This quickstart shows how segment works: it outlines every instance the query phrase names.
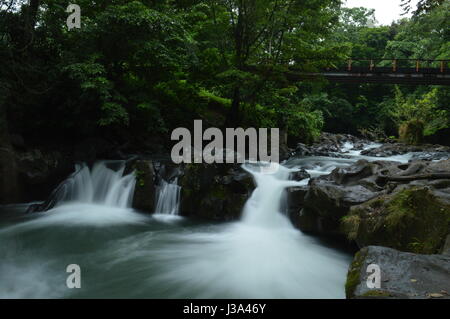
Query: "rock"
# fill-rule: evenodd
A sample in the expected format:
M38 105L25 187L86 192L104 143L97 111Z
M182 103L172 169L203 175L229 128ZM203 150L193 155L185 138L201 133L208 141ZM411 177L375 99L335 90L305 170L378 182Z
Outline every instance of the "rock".
M340 153L346 144L347 143L353 145L353 149L362 149L365 144L369 143L369 141L347 134L334 134L323 132L317 140L316 142L309 146L301 143L298 144L294 152L294 156L298 157L311 156L322 156L345 157Z
M298 226L300 222L299 220L300 216L300 212L304 205L304 199L308 191L308 186L300 186L298 187L291 187L287 189L287 198L288 206L287 208L288 214L293 224Z
M415 154L413 158L416 160L424 159L429 160L433 160L448 159L450 155L450 147L438 145L425 144L419 145L413 145L398 143L386 143L379 147L367 150L361 152L362 155L378 157L384 157L396 155L401 155L410 153L420 152L424 154Z
M442 249L442 254L450 255L450 234L448 235L447 236L447 237Z
M337 168L329 175L312 179L309 184L309 188L304 199L304 205L297 218L298 226L302 231L329 234L336 234L340 233L340 219L347 214L351 206L357 205L365 202L379 195L385 190L376 183L376 172L390 167L392 163L388 162L378 162L370 163L364 160L360 160L355 165L345 168Z
M450 256L446 255L422 255L398 251L390 248L375 246L369 246L360 250L355 256L349 268L346 285L346 294L347 298L409 298L413 299L442 298L449 299L450 295L446 293L450 288ZM372 289L367 287L367 279L370 274L366 271L370 264L375 264L379 266L381 271L381 287Z
M309 189L306 194L298 192L299 200L294 209L290 210L292 217L296 224L302 231L330 235L345 235L352 240L356 240L360 247L367 245L383 245L400 249L419 252L434 253L443 243L443 237L449 232L442 227L448 224L443 216L439 214L440 209L447 213L450 202L450 178L446 178L450 170L450 160L437 162L421 161L415 161L404 164L396 162L382 161L367 162L366 160L361 160L348 167L335 169L329 175L312 178L309 183ZM396 227L392 228L392 236L386 233L387 229L383 224L384 219L399 201L395 194L413 189L422 189L427 188L426 194L421 195L415 192L411 197L412 202L404 205L413 205L418 197L423 201L428 201L430 212L438 214L440 226L434 227L428 215L424 217L414 211L413 220L420 219L422 223L418 221L414 223L407 218L407 224L403 223L404 228ZM433 240L439 240L439 243L426 240L424 232L420 232L420 236L413 240L413 236L419 235L413 227L426 229L431 228L439 233L429 232L435 236ZM402 235L402 241L397 243L385 241L378 241L384 238L394 239ZM417 210L426 211L426 207L419 204ZM290 202L296 200L290 196ZM393 214L388 220L398 215ZM414 251L411 245L415 247Z
M413 187L390 194L382 195L363 204L352 207L349 214L342 219L342 229L351 240L355 240L359 247L370 245L380 245L411 252L429 254L440 252L446 237L450 231L450 205L444 203L430 191L428 187L417 188Z
M19 175L14 151L11 147L0 142L0 204L8 204L15 203L21 200L21 192L18 175Z
M28 201L41 200L48 197L55 187L57 185L73 172L74 163L69 156L64 156L61 152L55 151L46 151L37 149L33 149L25 152L16 152L16 159L19 177L19 181L22 192L21 201Z
M183 176L180 183L182 187L181 196L181 210L183 215L198 217L213 220L227 221L238 219L241 215L243 207L253 188L253 180L249 173L243 171L240 167L223 164L187 164L185 168Z
M290 178L292 180L296 181L300 181L306 179L311 178L310 174L304 169L301 169L301 170L294 172L291 173Z
M155 181L156 175L154 167L154 164L152 160L136 160L127 164L125 171L125 175L129 172L134 170L136 177L136 183L132 205L133 208L143 211L147 213L153 213L155 208Z

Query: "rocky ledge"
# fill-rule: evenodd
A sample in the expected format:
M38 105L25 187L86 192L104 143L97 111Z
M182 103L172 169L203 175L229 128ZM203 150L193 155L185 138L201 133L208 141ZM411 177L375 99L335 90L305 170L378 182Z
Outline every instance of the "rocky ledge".
M411 253L403 252L389 248L377 246L367 246L357 253L350 267L347 279L346 288L346 294L347 298L393 298L424 299L429 298L450 299L450 255L420 255ZM368 271L368 266L375 264L380 268L380 283L379 287L369 288L367 284L368 276L372 275L374 271Z
M308 190L303 195L301 207L293 214L292 218L300 229L307 232L346 236L357 243L361 247L368 245L383 245L398 249L419 253L433 253L439 251L443 244L450 227L450 160L437 162L415 161L406 164L382 161L369 162L365 160L361 160L348 168L336 168L331 174L311 179Z

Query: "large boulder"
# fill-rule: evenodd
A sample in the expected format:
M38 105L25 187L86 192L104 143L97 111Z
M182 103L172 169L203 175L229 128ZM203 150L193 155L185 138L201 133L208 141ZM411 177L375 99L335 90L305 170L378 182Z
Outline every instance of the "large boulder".
M349 214L342 219L342 229L351 240L355 240L359 247L370 245L380 245L411 252L429 254L440 252L444 244L446 236L450 233L450 205L443 202L431 192L429 187L413 187L390 194L385 194L360 205L352 207Z
M307 232L313 232L325 234L345 234L351 238L356 239L355 231L358 219L372 220L363 216L372 216L373 212L381 207L390 207L394 194L410 189L427 187L429 195L424 198L433 202L437 199L443 206L450 205L450 160L437 162L423 161L414 161L407 163L380 161L369 162L361 160L347 168L336 168L331 174L311 179L309 183L309 188L306 194L299 194L303 206L293 218L300 229ZM368 241L361 241L362 245L381 243ZM346 215L344 227L340 227L341 219ZM362 238L363 228L360 228L358 238ZM359 216L356 212L361 212ZM386 205L382 204L386 201Z
M336 234L340 233L340 219L348 213L350 207L363 203L381 194L385 189L377 184L377 172L384 169L395 171L395 167L393 167L391 162L370 162L363 160L359 160L355 165L345 168L336 168L331 174L312 179L309 184L309 188L303 200L303 207L293 219L298 221L296 224L302 231L326 234Z
M249 197L253 188L253 181L250 175L237 166L222 164L187 164L184 171L180 184L182 186L181 197L181 211L183 215L198 217L213 220L227 221L238 219L241 215L242 210L246 201Z
M356 254L347 274L346 291L347 298L400 298L423 299L431 298L450 299L450 255L422 255L398 251L390 248L374 246L369 246L362 249ZM368 272L368 266L374 264L380 267L380 288L369 288L367 284L368 276L374 272Z

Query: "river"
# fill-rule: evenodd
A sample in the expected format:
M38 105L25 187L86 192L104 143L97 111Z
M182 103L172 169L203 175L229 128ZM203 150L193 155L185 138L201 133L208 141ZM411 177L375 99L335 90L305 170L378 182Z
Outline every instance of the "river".
M348 158L316 157L293 158L282 164L247 164L242 167L252 174L257 187L243 209L242 220L229 223L209 223L179 217L180 187L175 184L163 183L158 192L156 215L141 214L130 207L135 182L134 175L123 176L123 166L115 162L99 162L92 169L79 165L76 172L56 195L56 205L45 213L25 214L27 205L2 207L0 218L0 298L345 298L344 288L348 266L352 258L351 251L318 238L307 235L296 229L282 212L283 192L287 187L305 185L308 181L289 181L290 172L304 167L313 177L331 172L334 168L347 166L361 158L381 160L363 156L347 142L341 150ZM81 288L69 289L65 283L69 275L65 269L72 264L79 265L81 272ZM408 162L410 154L382 159ZM374 143L365 148L377 147Z

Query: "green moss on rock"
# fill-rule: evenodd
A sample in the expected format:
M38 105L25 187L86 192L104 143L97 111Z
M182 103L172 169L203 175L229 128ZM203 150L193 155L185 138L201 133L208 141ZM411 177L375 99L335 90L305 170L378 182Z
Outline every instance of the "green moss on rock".
M347 278L345 286L346 298L353 298L356 288L361 281L361 268L367 255L367 248L363 248L358 252L356 253L347 273Z
M392 296L389 292L381 290L370 290L361 295L363 296L361 297L390 297Z
M360 247L371 245L380 245L414 253L431 254L439 252L449 231L450 223L450 206L442 202L425 187L408 189L389 195L385 195L352 208L349 215L341 220L341 229L349 239L356 241Z

